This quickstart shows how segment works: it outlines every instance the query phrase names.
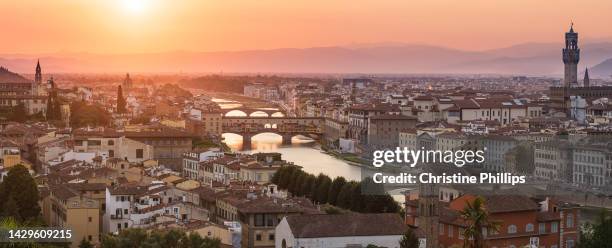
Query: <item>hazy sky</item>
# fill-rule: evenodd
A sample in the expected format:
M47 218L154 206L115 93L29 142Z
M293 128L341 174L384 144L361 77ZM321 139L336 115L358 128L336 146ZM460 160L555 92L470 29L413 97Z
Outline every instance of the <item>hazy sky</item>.
M612 14L612 1L552 0L301 0L0 0L0 21L2 28L0 39L0 53L91 52L95 53L158 52L183 50L188 51L214 51L345 45L353 43L395 42L439 45L462 49L477 50L502 47L525 42L562 42L562 37L572 19L581 37L600 38L612 37Z

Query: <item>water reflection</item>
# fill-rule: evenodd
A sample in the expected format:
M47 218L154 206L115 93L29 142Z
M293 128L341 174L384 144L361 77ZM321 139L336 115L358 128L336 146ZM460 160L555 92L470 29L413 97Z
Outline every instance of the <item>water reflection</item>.
M277 134L269 133L258 134L252 137L250 147L244 146L242 136L230 133L223 134L224 141L232 150L250 154L260 152L278 152L282 154L283 159L294 163L303 167L303 170L309 173L314 174L324 173L333 178L335 177L342 176L349 180L354 180L359 181L361 176L361 169L357 166L350 165L343 161L322 152L319 148L318 144L313 140L303 136L293 136L291 145L282 145L282 136Z

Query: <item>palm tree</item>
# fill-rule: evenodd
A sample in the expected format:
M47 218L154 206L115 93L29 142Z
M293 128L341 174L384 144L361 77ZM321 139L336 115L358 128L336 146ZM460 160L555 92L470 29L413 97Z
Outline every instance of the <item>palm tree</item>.
M478 197L471 202L468 201L466 206L464 208L460 213L461 216L468 224L463 233L464 239L464 247L469 248L485 248L485 239L483 233L483 228L488 228L492 230L497 231L498 225L494 222L489 220L489 213L485 205L485 201L482 197Z

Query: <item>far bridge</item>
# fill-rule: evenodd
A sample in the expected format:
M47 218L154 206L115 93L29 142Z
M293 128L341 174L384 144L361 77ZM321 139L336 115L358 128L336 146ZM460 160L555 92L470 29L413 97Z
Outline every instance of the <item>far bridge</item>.
M281 135L283 140L283 144L291 144L291 140L294 136L301 135L315 139L319 139L323 135L325 118L307 117L231 117L223 116L222 128L224 133L232 133L240 135L243 137L243 144L250 144L253 136L263 133L273 133Z
M279 117L286 116L286 112L285 111L278 108L273 107L265 108L264 107L260 108L241 106L241 107L222 109L224 117L225 115L226 117L228 113L233 111L237 111L241 112L248 117L253 117L252 115L256 113L262 113L267 115L267 117Z

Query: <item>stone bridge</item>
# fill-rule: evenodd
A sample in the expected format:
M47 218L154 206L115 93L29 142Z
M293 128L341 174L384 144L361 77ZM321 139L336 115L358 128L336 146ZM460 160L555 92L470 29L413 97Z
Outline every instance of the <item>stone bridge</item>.
M268 117L272 117L273 114L282 114L282 116L286 116L286 115L285 111L278 108L254 108L242 106L243 107L230 108L226 109L222 109L224 116L226 116L229 112L234 111L238 111L243 112L246 116L250 117L255 113L265 113Z
M283 138L283 144L291 144L291 138L297 135L301 135L317 139L321 137L324 131L324 118L302 117L223 117L222 126L224 133L234 133L243 136L243 144L249 144L252 137L258 134L265 133L273 133L281 135Z

